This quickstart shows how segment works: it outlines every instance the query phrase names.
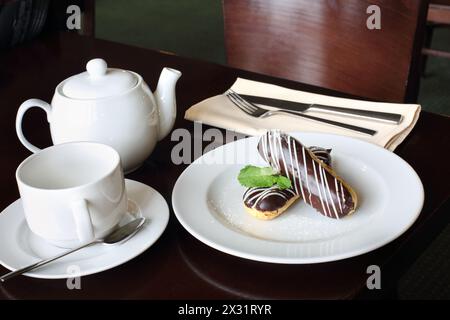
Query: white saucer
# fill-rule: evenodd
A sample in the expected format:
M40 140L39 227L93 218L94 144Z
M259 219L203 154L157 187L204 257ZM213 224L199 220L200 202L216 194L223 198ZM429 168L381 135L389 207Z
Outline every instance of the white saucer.
M169 218L169 209L165 200L156 190L142 183L126 179L126 187L129 199L129 211L120 223L121 226L134 218L142 216L148 220L142 229L134 236L123 244L108 246L97 244L74 253L33 271L25 274L30 277L50 279L57 279L88 275L107 270L122 264L134 258L150 247L160 236L166 228ZM0 215L0 264L9 269L14 270L60 253L66 249L54 247L32 233L26 223L22 206L21 199L18 199L4 210Z

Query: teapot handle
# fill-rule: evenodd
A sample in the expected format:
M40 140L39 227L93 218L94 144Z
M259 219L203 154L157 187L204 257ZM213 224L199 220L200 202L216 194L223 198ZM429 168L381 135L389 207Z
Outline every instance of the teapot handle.
M39 152L42 149L40 149L29 142L25 137L22 130L22 120L25 113L28 109L34 107L38 107L42 109L46 112L48 122L50 122L51 108L50 104L42 100L38 99L29 99L21 104L18 110L16 118L16 129L17 135L22 144L28 149L32 152L35 153Z

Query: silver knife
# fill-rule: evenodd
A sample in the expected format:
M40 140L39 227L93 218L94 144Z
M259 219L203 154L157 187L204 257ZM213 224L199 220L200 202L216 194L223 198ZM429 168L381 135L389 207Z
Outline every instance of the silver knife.
M254 103L291 111L304 112L310 110L325 111L342 114L358 116L366 118L375 119L386 121L393 123L398 124L402 121L402 115L400 114L384 112L365 110L331 106L316 104L301 103L292 101L271 98L242 94L238 94L247 101Z

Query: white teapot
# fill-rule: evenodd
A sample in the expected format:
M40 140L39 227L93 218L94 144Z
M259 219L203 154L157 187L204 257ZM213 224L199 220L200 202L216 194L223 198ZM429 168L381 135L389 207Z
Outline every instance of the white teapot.
M151 153L157 142L166 136L171 130L174 124L176 115L175 84L181 75L180 71L169 68L163 68L154 96L140 75L131 71L112 68L107 68L106 62L102 59L93 59L88 62L86 66L87 71L73 76L61 82L56 88L51 104L38 99L30 99L24 102L19 108L16 120L16 129L18 137L24 146L35 153L41 150L30 143L24 136L22 130L22 119L25 112L32 107L39 107L46 111L53 143L58 144L73 141L91 141L103 143L111 146L117 150L121 157L122 164L125 172L130 172L138 168Z

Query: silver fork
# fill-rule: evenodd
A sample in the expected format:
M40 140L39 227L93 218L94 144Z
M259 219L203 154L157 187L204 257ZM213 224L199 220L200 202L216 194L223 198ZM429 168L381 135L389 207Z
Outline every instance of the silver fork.
M264 118L269 117L273 115L280 114L288 114L297 116L325 123L347 129L355 131L369 135L376 135L377 131L370 129L353 125L331 120L321 118L293 111L287 110L271 110L263 108L252 103L244 99L238 94L232 90L228 90L225 94L234 105L247 114L253 117L258 118Z

